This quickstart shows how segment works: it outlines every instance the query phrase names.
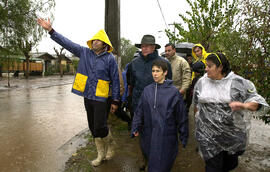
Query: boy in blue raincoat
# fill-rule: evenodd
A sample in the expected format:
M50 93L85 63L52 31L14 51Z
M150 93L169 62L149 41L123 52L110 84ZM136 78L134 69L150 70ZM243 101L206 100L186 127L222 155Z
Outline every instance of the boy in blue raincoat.
M140 136L140 142L141 148L148 162L148 172L166 172L170 171L178 152L178 137L179 137L184 147L186 146L188 137L188 118L183 101L182 97L177 88L173 85L171 80L165 80L168 68L166 62L161 60L157 60L153 62L152 69L152 75L155 82L145 87L136 110L135 113L132 124L132 136Z
M47 20L38 17L37 22L43 29L47 30L53 40L76 56L80 58L72 89L73 93L78 95L84 97L84 103L87 114L88 124L90 130L94 139L98 154L95 160L91 161L91 165L96 166L101 165L102 161L112 159L114 152L114 143L112 135L107 125L107 103L110 87L111 91L112 102L109 110L113 113L117 110L120 98L120 84L119 79L118 66L112 53L113 49L112 45L105 31L102 29L87 42L88 47L81 46L73 42L54 30L49 19Z

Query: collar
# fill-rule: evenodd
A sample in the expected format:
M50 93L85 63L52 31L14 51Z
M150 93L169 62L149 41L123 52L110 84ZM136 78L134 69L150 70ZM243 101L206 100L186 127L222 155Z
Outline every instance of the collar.
M158 52L156 49L153 53L147 55L146 57L142 55L142 52L140 52L140 56L146 61L149 61L156 58L157 57L159 57Z

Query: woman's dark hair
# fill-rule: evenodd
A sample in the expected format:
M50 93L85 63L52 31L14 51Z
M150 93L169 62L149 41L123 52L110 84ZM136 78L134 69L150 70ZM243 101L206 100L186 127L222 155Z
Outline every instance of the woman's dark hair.
M164 60L155 60L152 65L152 69L154 65L155 66L159 68L162 68L163 72L166 72L168 69L167 62Z
M209 61L213 62L218 68L221 64L223 68L221 72L224 76L227 76L231 71L230 64L226 57L223 53L211 53L211 54L207 56L206 60Z
M192 69L194 72L199 73L203 75L205 70L205 65L202 61L198 61L193 64Z

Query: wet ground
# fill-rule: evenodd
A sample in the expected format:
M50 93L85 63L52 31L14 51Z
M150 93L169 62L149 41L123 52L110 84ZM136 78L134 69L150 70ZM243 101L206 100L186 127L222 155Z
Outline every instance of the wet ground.
M137 138L129 138L130 133L127 130L127 124L121 121L114 116L110 116L109 122L115 139L117 144L116 149L116 155L111 161L104 161L102 165L98 167L91 167L90 163L96 156L96 152L93 140L92 140L90 135L88 135L89 141L87 145L77 151L77 153L70 157L70 158L66 164L65 172L78 172L76 171L85 172L93 171L102 172L112 171L121 172L138 172L139 170L138 166L139 148ZM250 144L244 155L239 158L239 167L231 172L270 172L270 149L269 144L270 138L270 126L266 126L260 121L252 120L252 126ZM188 145L184 150L180 143L179 148L179 152L173 167L172 172L204 172L204 163L201 158L195 150L196 148L196 142L194 138L194 119L190 113L190 135ZM269 130L269 131L263 133L263 130Z
M7 79L0 78L0 171L7 172L33 172L31 171L51 172L64 171L66 161L66 171L96 171L100 172L115 171L132 172L138 171L137 159L139 150L137 140L130 138L127 129L127 124L122 122L115 118L110 122L117 144L116 155L112 160L104 162L100 167L94 168L89 165L91 160L95 158L96 154L96 150L87 128L87 121L82 98L71 93L71 84L73 80L73 76L65 76L61 80L59 76L52 77L24 79L12 79L11 82L12 89L6 89ZM252 124L250 145L247 151L240 159L240 166L232 172L270 172L270 126L266 126L260 121L253 120ZM194 122L191 115L190 122L191 131L188 146L184 149L179 145L179 153L172 171L191 172L204 172L204 164L200 157L195 151L196 143L193 135L194 131L192 130ZM75 152L78 147L78 153Z
M70 93L73 76L66 76L62 79L58 76L53 77L37 78L32 78L28 80L22 79L12 79L11 82L12 89L8 89L4 86L8 84L6 79L1 78L0 83L0 164L0 171L7 172L34 172L41 171L48 172L63 171L65 161L72 155L66 150L60 149L64 144L73 137L87 127L87 121L83 104L83 98Z

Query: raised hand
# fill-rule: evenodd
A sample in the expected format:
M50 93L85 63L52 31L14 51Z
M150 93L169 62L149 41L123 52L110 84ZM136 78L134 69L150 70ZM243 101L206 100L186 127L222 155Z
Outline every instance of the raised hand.
M41 26L46 30L50 32L52 29L52 28L51 24L50 19L46 20L42 18L38 18L37 21L37 23Z

